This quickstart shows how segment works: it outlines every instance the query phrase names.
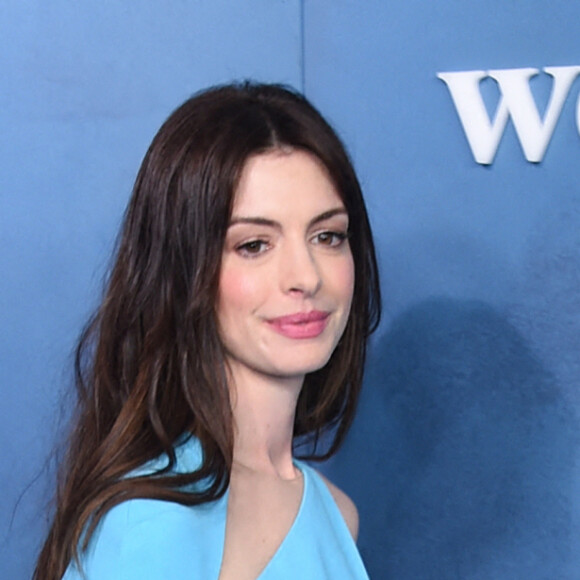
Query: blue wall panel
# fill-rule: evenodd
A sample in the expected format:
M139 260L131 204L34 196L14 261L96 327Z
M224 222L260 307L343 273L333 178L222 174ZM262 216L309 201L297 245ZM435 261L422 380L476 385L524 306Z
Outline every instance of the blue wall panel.
M542 163L529 163L524 156L513 123L509 120L492 165L475 163L446 84L436 76L440 72L579 65L580 51L577 35L580 7L571 2L439 1L356 2L325 0L305 3L305 92L332 119L349 144L365 190L377 241L384 288L385 320L373 344L365 391L352 436L327 471L352 494L361 512L361 548L373 578L500 579L579 578L580 563L575 546L579 531L578 430L580 367L580 195L578 184L580 145L576 116L580 79L574 80ZM540 117L544 115L554 83L542 73L529 82ZM479 87L491 121L498 104L501 89L488 78Z
M193 92L210 84L247 77L300 84L300 5L298 1L251 0L242 3L223 0L165 1L130 3L90 0L78 3L63 1L4 0L0 9L0 175L0 269L3 273L0 283L0 388L2 394L0 440L3 455L0 465L0 577L13 580L29 578L44 526L45 503L52 494L51 466L44 463L57 437L60 416L68 409L64 393L70 385L70 356L77 334L96 301L115 234L139 164L151 137L170 111Z

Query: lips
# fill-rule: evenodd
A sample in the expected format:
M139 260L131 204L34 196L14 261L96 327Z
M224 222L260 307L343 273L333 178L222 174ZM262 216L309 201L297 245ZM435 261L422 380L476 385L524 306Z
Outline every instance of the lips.
M318 311L313 311L293 314L274 318L267 321L270 326L278 333L289 338L298 339L303 339L314 338L320 335L326 327L330 312Z

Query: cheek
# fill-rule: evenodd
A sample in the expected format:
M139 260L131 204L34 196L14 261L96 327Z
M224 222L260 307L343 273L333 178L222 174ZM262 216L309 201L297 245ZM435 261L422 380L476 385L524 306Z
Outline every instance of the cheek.
M223 324L226 318L231 318L239 314L252 310L257 307L260 301L260 296L262 292L262 286L258 277L249 272L245 269L240 269L232 267L224 267L220 276L218 310L218 315Z
M354 291L355 271L352 255L349 255L339 266L335 268L334 275L334 284L336 291L344 301L348 303L349 309L351 303Z

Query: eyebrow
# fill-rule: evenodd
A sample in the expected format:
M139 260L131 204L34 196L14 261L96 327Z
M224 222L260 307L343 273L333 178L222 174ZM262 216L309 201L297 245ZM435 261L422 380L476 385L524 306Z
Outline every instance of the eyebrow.
M249 224L266 226L278 229L282 229L282 224L277 221L262 217L255 217L249 216L247 217L233 217L230 222L229 226L240 224ZM308 226L309 228L319 223L327 220L337 215L349 215L344 207L340 207L338 208L334 208L322 213L310 220Z

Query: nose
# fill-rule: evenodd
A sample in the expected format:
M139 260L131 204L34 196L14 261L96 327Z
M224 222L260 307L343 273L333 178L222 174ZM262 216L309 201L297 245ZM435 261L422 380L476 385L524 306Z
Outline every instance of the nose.
M285 245L285 251L280 254L280 281L283 293L297 294L309 296L315 295L320 288L322 281L319 266L311 249L306 241L296 241L292 242L288 241Z

